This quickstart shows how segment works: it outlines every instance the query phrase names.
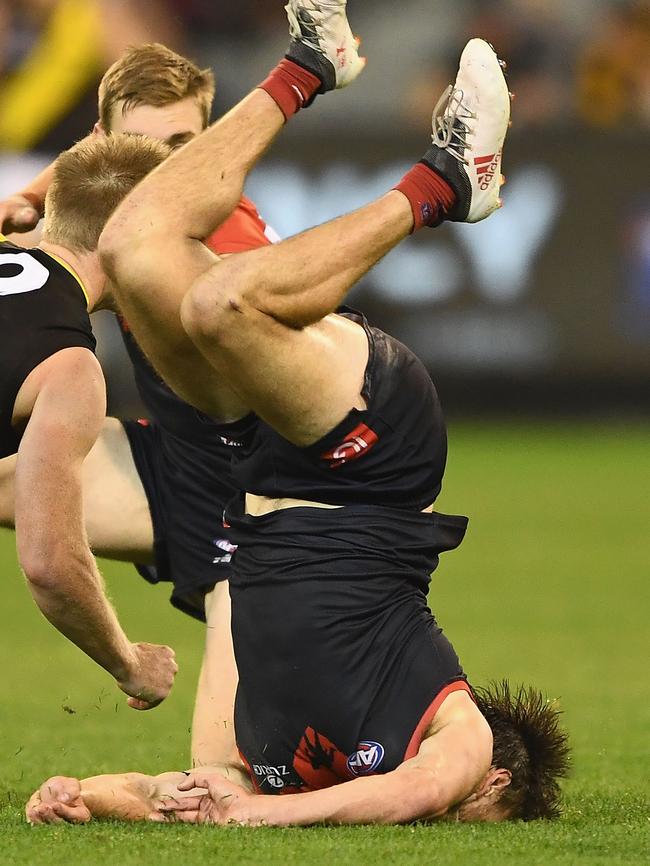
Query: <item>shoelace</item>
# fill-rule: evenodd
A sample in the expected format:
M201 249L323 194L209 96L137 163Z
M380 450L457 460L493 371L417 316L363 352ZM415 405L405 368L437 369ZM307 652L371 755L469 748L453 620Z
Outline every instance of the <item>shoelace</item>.
M476 114L472 112L463 104L464 94L463 90L450 86L443 92L434 109L432 119L432 141L439 147L446 150L456 159L466 165L470 162L462 154L467 146L467 136L472 132L464 121L476 118Z
M307 44L317 52L322 53L319 39L318 28L316 23L306 10L298 10L306 13L306 17L301 18L289 2L285 7L289 23L289 29L291 38L300 40L302 42Z

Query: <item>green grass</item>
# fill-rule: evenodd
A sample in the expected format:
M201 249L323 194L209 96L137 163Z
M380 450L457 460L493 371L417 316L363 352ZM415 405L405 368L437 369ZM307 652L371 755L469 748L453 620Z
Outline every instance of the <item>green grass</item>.
M0 650L4 663L0 703L1 761L0 794L0 864L124 866L131 864L374 864L378 863L495 864L622 864L650 863L650 681L648 501L648 426L452 425L449 469L440 509L470 514L470 529L461 550L445 556L432 584L431 605L453 641L473 682L506 675L516 681L532 681L561 699L574 747L574 773L566 788L566 815L556 823L390 828L314 828L306 830L256 830L155 826L27 827L22 820L23 801L44 778L56 772L77 775L132 769L154 772L187 765L192 701L202 646L202 627L174 611L166 602L166 589L143 584L129 567L105 565L105 574L124 623L133 638L170 642L176 648L182 668L172 697L156 711L140 714L128 709L108 678L43 622L30 599L14 562L12 534L0 533L0 559L5 587L0 615Z

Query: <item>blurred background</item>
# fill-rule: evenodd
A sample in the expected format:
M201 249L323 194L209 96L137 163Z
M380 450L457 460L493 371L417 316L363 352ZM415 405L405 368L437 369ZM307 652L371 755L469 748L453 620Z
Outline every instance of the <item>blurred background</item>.
M430 367L449 412L639 412L648 409L646 384L650 366L650 15L649 0L459 0L438 3L431 0L349 0L349 16L370 61L365 75L348 92L325 98L293 123L251 179L247 190L268 222L284 237L357 206L389 188L426 148L431 110L442 88L454 78L458 56L468 36L487 37L508 64L509 87L515 92L514 123L505 154L505 209L479 226L449 225L407 241L376 268L350 298L376 322L411 345ZM96 89L103 70L131 43L160 40L215 69L218 85L215 117L260 81L286 47L286 19L279 0L0 0L0 197L19 189L45 162L90 130L96 118ZM99 314L96 321L114 412L137 413L137 401L110 314Z

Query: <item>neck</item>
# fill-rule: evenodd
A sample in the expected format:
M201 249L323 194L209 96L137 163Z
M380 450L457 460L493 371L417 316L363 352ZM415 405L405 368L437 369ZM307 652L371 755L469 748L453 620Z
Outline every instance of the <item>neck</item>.
M89 311L100 309L103 305L104 297L105 277L101 269L97 252L88 252L78 253L57 244L42 240L38 246L45 252L59 258L72 270L82 283L88 298L88 305Z

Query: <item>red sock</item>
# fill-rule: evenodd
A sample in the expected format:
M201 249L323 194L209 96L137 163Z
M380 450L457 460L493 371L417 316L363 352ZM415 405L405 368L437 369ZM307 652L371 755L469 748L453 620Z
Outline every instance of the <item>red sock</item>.
M322 85L321 80L314 74L291 60L283 59L270 73L269 75L258 87L266 91L278 105L287 120L310 102Z
M425 226L437 226L443 221L445 215L453 205L456 199L456 194L447 182L426 164L420 162L408 171L401 181L394 188L404 194L408 199L412 209L414 220L413 232Z

